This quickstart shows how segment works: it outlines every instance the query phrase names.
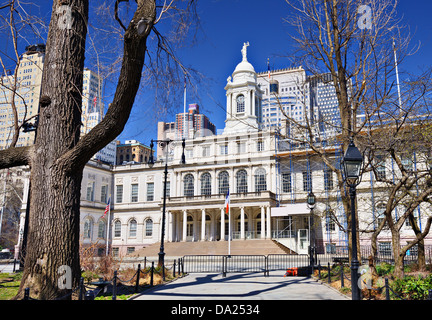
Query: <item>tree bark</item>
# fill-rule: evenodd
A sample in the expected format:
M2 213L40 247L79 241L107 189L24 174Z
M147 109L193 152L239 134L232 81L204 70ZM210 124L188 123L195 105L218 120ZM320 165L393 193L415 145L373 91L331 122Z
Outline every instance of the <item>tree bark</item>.
M30 288L30 297L38 299L54 299L66 295L78 286L81 275L79 255L80 219L80 193L83 169L90 157L115 138L123 129L129 116L140 83L146 50L146 42L156 17L156 6L154 0L140 0L132 20L125 32L122 66L114 98L103 120L86 135L80 139L81 112L83 74L88 14L88 0L74 0L70 1L54 1L53 10L48 37L43 74L41 95L51 102L41 106L35 146L27 150L27 157L16 156L18 162L22 158L29 160L31 167L30 211L29 215L28 242L23 277L17 299L22 298L25 288ZM63 6L72 7L72 17L63 17L64 12L56 10ZM145 28L138 28L138 22L146 21Z
M41 95L49 98L50 104L40 106L39 121L35 143L30 154L31 176L29 223L23 277L17 299L22 298L24 288L30 288L30 295L37 299L54 299L70 293L72 288L78 285L80 277L79 246L80 211L80 194L83 166L76 166L73 172L64 171L64 161L61 161L61 156L76 145L80 136L83 73L88 17L88 1L80 0L54 1L47 42L42 81ZM65 11L59 10L66 7L71 9L70 15ZM65 275L60 266L65 266L69 269Z

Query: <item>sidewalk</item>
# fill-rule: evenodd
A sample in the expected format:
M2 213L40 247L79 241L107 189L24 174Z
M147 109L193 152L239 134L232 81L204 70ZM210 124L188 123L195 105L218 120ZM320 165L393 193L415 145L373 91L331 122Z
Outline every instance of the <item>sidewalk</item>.
M221 274L193 273L167 284L155 287L147 290L133 298L135 300L350 300L350 298L343 295L335 290L324 285L311 278L303 277L284 277L284 271L273 271L267 278L261 273L228 273L225 279Z

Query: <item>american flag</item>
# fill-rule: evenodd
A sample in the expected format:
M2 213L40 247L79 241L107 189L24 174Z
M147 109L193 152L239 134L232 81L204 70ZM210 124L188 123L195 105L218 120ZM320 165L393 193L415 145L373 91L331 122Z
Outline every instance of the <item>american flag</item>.
M229 210L229 205L230 201L229 194L229 190L228 190L225 201L225 208L227 213Z
M270 82L270 70L269 59L269 57L267 61L268 69L268 79Z
M106 206L103 217L107 216L106 215L110 210L110 196L109 198Z

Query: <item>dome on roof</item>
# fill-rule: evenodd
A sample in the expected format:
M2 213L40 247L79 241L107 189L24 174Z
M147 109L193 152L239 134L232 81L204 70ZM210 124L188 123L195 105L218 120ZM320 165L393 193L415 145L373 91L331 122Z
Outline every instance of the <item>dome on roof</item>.
M241 72L251 72L255 73L254 67L246 60L243 60L237 65L233 73L234 74Z

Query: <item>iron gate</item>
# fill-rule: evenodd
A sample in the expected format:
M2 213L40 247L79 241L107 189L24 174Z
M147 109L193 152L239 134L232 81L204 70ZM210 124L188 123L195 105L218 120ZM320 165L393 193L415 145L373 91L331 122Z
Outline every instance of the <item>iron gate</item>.
M286 270L289 268L298 268L309 267L310 263L309 255L270 254L266 256L264 255L187 255L183 257L184 272L189 273L221 273L225 275L227 273L243 273L262 272L266 275L268 275L269 271Z

